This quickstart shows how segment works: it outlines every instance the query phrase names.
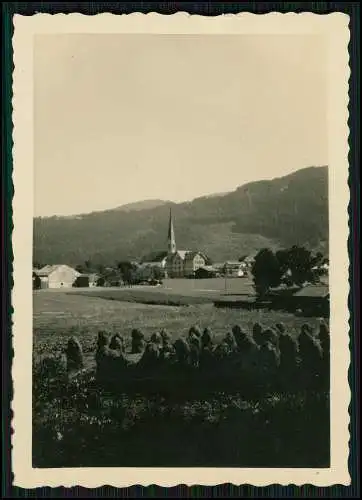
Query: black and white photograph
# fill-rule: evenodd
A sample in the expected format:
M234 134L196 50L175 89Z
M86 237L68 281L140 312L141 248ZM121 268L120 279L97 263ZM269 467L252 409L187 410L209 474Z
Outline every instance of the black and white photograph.
M330 208L347 177L348 163L342 153L340 165L332 155L334 131L339 129L343 148L347 114L333 129L330 82L331 49L327 34L314 29L262 30L239 32L146 32L104 32L92 28L77 31L69 19L70 30L40 30L32 35L32 80L29 90L32 113L32 172L27 188L31 193L30 212L32 287L30 291L30 267L20 279L27 284L30 318L31 373L27 373L31 402L31 465L40 478L43 471L112 468L175 468L332 470L332 412L331 392L333 341L337 335L348 352L348 324L337 322L338 290L332 293L332 280L340 280L343 305L346 279L337 258L345 259L346 248L335 250L347 238L344 206L336 229L337 213ZM342 15L340 53L348 65L343 35L347 25ZM341 353L341 383L349 391L344 357ZM340 432L348 431L344 412Z

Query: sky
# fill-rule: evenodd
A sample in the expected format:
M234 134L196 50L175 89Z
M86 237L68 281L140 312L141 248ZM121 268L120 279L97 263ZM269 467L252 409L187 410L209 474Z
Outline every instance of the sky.
M326 56L323 38L313 35L215 35L64 34L60 35L36 35L34 43L34 173L35 177L34 216L79 214L108 209L132 202L148 199L161 199L179 202L214 193L231 191L248 182L284 176L301 168L328 164Z

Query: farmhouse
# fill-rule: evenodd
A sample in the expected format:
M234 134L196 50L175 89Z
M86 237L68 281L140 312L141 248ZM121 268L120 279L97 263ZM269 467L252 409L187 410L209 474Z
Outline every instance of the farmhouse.
M323 282L315 284L308 284L300 288L291 289L287 288L282 289L281 287L270 294L273 307L277 309L287 310L293 313L298 312L308 316L315 316L328 317L330 304L329 301L329 285Z
M37 275L40 279L41 283L41 288L71 288L77 279L81 275L76 270L66 265L48 265L37 271Z
M301 310L304 313L323 316L328 316L329 312L329 286L322 284L315 285L308 285L304 287L295 293L294 292L293 299L294 307Z
M168 233L168 250L165 265L166 275L171 278L178 278L191 276L201 267L206 266L207 258L202 252L187 250L177 250L172 215L170 210L169 226Z

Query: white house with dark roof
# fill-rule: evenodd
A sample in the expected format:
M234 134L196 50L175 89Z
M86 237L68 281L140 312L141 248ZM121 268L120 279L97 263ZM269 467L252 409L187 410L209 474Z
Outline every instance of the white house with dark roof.
M41 288L71 288L80 274L79 272L69 266L65 265L47 265L36 272L37 276L41 279Z

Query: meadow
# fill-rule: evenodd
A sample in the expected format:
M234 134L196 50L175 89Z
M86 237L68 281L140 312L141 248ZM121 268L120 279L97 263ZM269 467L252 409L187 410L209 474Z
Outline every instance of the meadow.
M77 290L40 290L33 293L33 346L35 358L52 350L62 349L70 336L77 335L82 344L88 363L94 362L93 354L97 332L103 329L112 333L120 333L130 345L131 329L138 328L148 337L164 328L174 338L187 333L191 326L197 325L201 328L209 327L217 340L221 339L236 324L250 331L254 323L259 322L267 327L282 321L293 336L297 335L302 324L307 322L313 327L317 327L318 320L314 318L297 317L292 314L278 311L234 309L220 309L213 306L213 298L222 294L222 289L210 292L212 280L201 280L200 286L204 286L203 292L194 289L192 280L175 280L175 286L171 293L165 288L152 287L117 289L100 288ZM146 295L148 300L161 301L163 296L182 297L185 305L180 306L139 303L145 300ZM233 280L235 289L244 280ZM221 288L223 280L214 280L216 284Z
M129 350L132 328L139 328L147 338L164 327L174 339L186 334L192 325L210 328L216 340L221 340L235 324L250 330L256 321L267 327L282 321L292 336L297 336L303 323L307 322L317 329L318 318L304 318L281 312L265 310L219 309L213 306L212 298L224 293L222 279L214 283L219 289L211 291L211 279L197 285L204 290L194 289L196 281L176 280L172 293L160 288L72 290L42 290L33 292L33 467L159 466L174 467L202 466L207 467L329 467L329 394L314 392L275 393L246 398L240 393L230 390L220 392L181 396L176 386L174 397L161 394L110 392L98 385L94 375L97 332L101 330L123 334ZM83 348L87 370L73 379L68 379L62 364L54 364L48 372L42 371L40 360L50 356L59 357L71 335L77 336ZM146 295L161 298L168 293L174 297L183 297L185 306L141 304ZM242 280L234 280L232 293L241 293Z

